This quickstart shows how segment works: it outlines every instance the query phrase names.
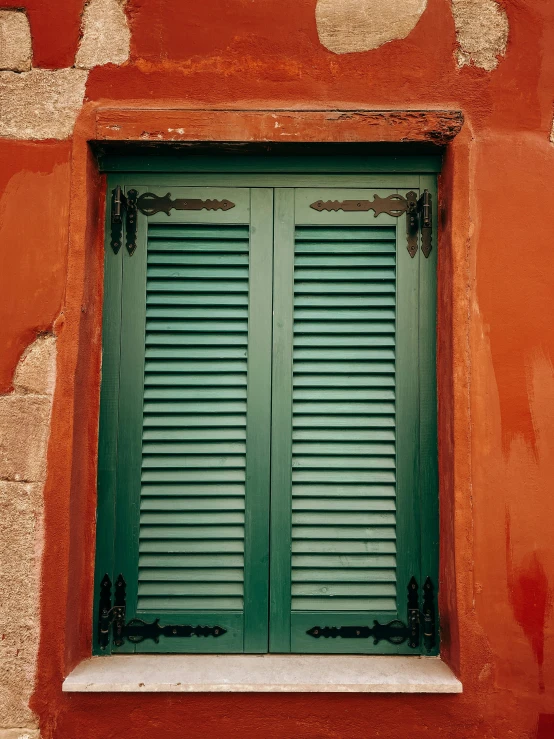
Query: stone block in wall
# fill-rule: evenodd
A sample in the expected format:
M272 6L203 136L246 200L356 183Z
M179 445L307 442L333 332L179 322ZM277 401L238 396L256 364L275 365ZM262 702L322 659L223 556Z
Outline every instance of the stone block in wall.
M130 49L130 32L124 8L126 0L90 0L86 5L83 13L82 36L74 65L79 68L90 69L98 65L113 64L122 64L128 60Z
M56 339L51 335L42 335L23 353L14 374L13 383L16 393L32 393L40 395L52 395L54 390L55 374Z
M43 536L42 512L43 508L42 495L43 487L42 483L23 483L0 481L0 620L2 636L0 643L0 728L36 726L35 716L28 706L34 686L39 635L39 608L40 572Z
M56 338L50 335L42 335L23 354L14 374L14 392L0 397L0 688L0 739L39 739L36 717L29 707L29 701L35 687L36 665L40 634L40 589L43 542L43 495L56 366Z
M88 71L70 68L53 70L41 69L33 69L28 72L18 73L6 71L0 72L0 137L19 139L64 139L71 136L77 116L81 109L83 102Z
M316 7L316 20L318 35L321 43L328 49L337 54L361 52L377 48L385 43L407 37L417 24L427 5L427 0L351 0L318 0Z
M46 473L46 455L52 399L48 396L15 393L0 397L0 479L19 481L44 481Z
M0 9L0 69L18 72L28 71L31 67L32 55L32 45L30 28L28 19L25 13L19 10L7 9Z

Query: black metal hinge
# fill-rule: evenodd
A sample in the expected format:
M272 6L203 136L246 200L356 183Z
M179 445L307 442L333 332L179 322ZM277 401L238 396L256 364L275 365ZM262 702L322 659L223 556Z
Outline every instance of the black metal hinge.
M375 646L381 641L386 641L397 646L407 641L410 648L415 649L420 646L420 626L423 621L423 632L424 646L427 651L431 651L435 645L435 636L436 626L435 619L434 588L431 580L428 576L423 587L423 610L419 609L418 583L413 576L408 585L408 596L407 600L408 620L407 624L397 619L385 624L380 624L377 620L373 620L373 626L364 625L358 626L323 626L314 626L305 633L315 638L356 638L363 639L372 638Z
M417 200L417 194L412 190L405 195L393 194L383 198L375 194L372 200L358 200L328 201L318 200L311 204L311 208L320 212L325 211L364 212L373 211L375 217L384 213L396 218L406 213L407 250L412 258L417 254L417 240L420 224L422 236L422 252L427 259L431 251L432 227L432 217L431 194L425 189L421 197Z
M136 248L137 214L137 190L130 189L126 196L119 185L112 191L111 212L111 247L117 255L122 245L122 240L124 220L123 216L125 215L125 226L126 246L131 257Z
M150 192L144 193L138 197L138 192L134 189L130 189L125 196L119 184L112 192L111 211L111 246L114 252L118 253L122 245L123 228L125 224L126 247L131 257L135 251L137 244L137 212L149 217L163 211L169 217L171 210L199 211L204 209L209 210L221 210L226 211L236 206L231 200L199 199L184 198L172 200L170 192L162 197Z
M220 626L161 625L158 618L150 623L136 617L125 623L126 609L126 584L122 574L118 576L115 584L114 603L112 608L111 601L112 582L106 573L100 584L100 592L98 622L98 642L101 650L105 650L110 644L110 630L113 630L113 644L118 647L123 645L125 640L137 645L147 639L152 639L156 644L161 636L168 637L218 637L228 632Z

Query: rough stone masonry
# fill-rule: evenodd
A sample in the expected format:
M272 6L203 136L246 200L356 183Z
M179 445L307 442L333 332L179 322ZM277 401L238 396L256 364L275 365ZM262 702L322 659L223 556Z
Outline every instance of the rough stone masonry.
M43 494L46 475L46 460L56 368L56 340L51 334L38 337L22 356L14 374L14 392L0 397L0 621L2 632L0 639L0 739L19 739L27 735L29 739L37 737L37 720L28 705L34 686L40 630L40 584L43 532Z

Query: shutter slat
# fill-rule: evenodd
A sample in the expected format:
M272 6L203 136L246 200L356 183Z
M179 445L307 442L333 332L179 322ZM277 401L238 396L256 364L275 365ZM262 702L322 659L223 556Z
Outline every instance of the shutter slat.
M298 390L303 387L314 387L321 388L325 387L336 388L345 386L350 387L354 386L372 388L385 386L394 388L395 384L394 375L372 375L368 374L352 375L331 375L296 373L295 380L295 386Z
M215 555L207 554L188 554L184 555L176 554L141 554L139 558L139 568L156 568L159 573L170 572L174 568L178 570L185 569L190 572L202 572L206 578L219 576L219 569L226 570L236 568L240 570L244 564L244 559L241 554L219 553ZM387 566L384 562L383 567Z
M199 252L187 253L183 250L166 252L154 252L150 255L149 264L157 266L163 265L169 267L191 265L196 267L223 266L244 266L248 269L248 254L247 250L240 253L230 254L225 252L224 248L222 254L206 254L199 243ZM210 277L216 277L216 274L211 274ZM166 276L165 272L161 273Z
M346 264L344 263L345 251L339 255L297 256L295 259L295 265L299 279L305 279L303 268L310 267L316 267L328 269L342 267ZM350 276L352 268L366 267L371 269L371 274L376 267L383 267L390 266L394 267L395 263L395 254L393 249L391 253L386 255L378 255L374 253L370 255L366 252L355 256L351 254L348 263L349 268L348 273ZM386 272L389 277L394 277L394 273ZM337 269L336 272L342 273L346 271ZM328 274L328 272L324 272L323 275Z
M180 245L185 246L192 241L197 240L213 240L220 245L224 245L227 240L240 240L244 246L244 241L248 239L249 234L249 230L248 226L242 225L233 225L167 224L156 224L154 223L149 225L149 248L155 248L155 244L161 240L174 239L178 239Z
M227 497L221 498L220 496L191 498L190 496L169 496L165 497L157 496L150 496L143 494L141 502L141 511L153 511L157 512L170 511L174 512L183 511L200 512L245 511L245 502L243 497Z
M147 311L150 306L201 306L205 305L210 306L248 306L248 296L245 294L216 293L209 295L204 294L200 295L191 292L189 293L167 294L150 291L146 298Z
M395 242L391 240L359 241L349 243L332 241L300 241L297 236L296 251L297 254L312 254L316 253L322 255L330 253L334 254L338 249L344 254L351 254L356 255L361 254L365 255L369 253L380 254L394 253L396 249Z
M396 611L396 597L390 597L375 598L359 597L352 594L347 597L342 598L325 595L321 597L311 597L293 596L295 611L364 611L370 612L381 611Z
M395 240L396 235L394 226L382 227L384 226L362 226L354 227L335 225L333 227L305 226L297 226L295 236L296 242L301 244L306 241L311 242L324 243L330 241L335 242L335 245L341 249L345 246L353 242L363 241L370 244L381 239Z
M204 374L184 374L172 372L173 368L169 367L165 372L153 371L149 369L145 372L145 387L162 387L167 385L173 387L179 386L188 387L207 387L246 386L247 380L245 373L233 373L221 374L211 373L207 376Z

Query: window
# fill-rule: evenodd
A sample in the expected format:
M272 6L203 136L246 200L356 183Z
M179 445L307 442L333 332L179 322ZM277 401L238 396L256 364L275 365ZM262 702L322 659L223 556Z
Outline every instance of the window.
M100 647L95 604L95 653L136 652L437 654L437 644L423 639L423 625L416 648L403 635L409 620L409 583L417 582L416 608L421 608L426 577L435 588L426 598L435 608L438 531L435 359L435 293L436 233L428 258L422 252L420 231L394 210L390 195L429 192L436 204L435 177L424 170L387 174L351 173L346 158L343 170L327 173L232 174L110 174L108 188L135 189L146 213L138 211L135 253L110 248L109 212L106 242L104 322L98 487L97 597L107 574L116 592L120 574L124 580L127 638ZM365 206L389 197L380 214ZM378 626L400 621L383 634ZM408 233L418 250L410 255ZM148 632L135 618L152 625Z

